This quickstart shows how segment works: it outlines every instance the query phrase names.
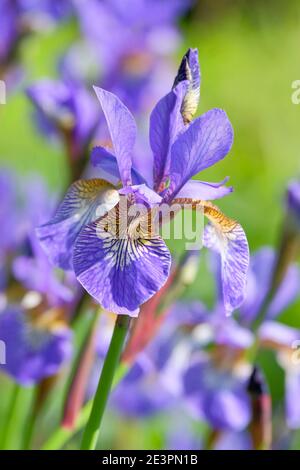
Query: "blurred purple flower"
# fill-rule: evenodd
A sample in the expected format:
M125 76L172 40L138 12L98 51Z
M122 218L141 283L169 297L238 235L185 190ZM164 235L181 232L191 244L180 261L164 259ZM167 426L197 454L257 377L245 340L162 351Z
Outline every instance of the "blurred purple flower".
M246 427L250 419L250 413L249 398L246 390L245 381L225 369L214 367L210 359L204 357L196 359L188 368L183 378L184 384L184 390L189 408L193 416L206 421L215 429L220 430L226 430L241 431Z
M173 63L168 57L178 44L179 40L179 34L175 25L177 18L189 8L192 1L174 0L153 1L145 0L123 1L91 0L87 2L79 0L74 2L82 32L84 37L72 46L63 57L60 62L60 72L64 79L87 84L96 84L118 96L134 114L139 122L145 123L145 116L170 85L174 74ZM148 134L147 129L142 129L138 136L137 143L144 155L148 153L151 160L151 153L148 147ZM106 141L108 137L105 128L104 120L100 120L96 138L97 142ZM140 159L141 152L137 147L132 156L134 166L138 171L142 171L144 166ZM152 178L151 170L146 176Z
M120 98L131 105L131 100L127 101L125 97L133 97L133 93L137 90L142 92L144 86L146 91L154 73L158 70L157 66L160 62L159 58L164 54L169 53L177 47L179 36L175 24L178 17L190 7L191 2L182 0L138 0L132 1L108 0L91 0L87 2L76 0L75 4L82 32L84 36L98 57L98 61L101 65L101 83L107 88L112 83L108 89L118 94L121 92ZM136 105L140 100L135 100L133 104Z
M74 165L77 160L84 157L98 124L98 117L99 113L96 101L83 86L70 81L67 82L44 79L39 81L32 85L27 89L27 94L36 108L36 120L41 129L46 135L59 136L65 143L70 159L70 163Z
M26 192L26 201L23 210L24 221L23 226L24 239L23 244L18 254L13 261L12 268L14 277L28 289L36 291L44 295L47 299L49 305L56 306L71 303L74 298L75 286L76 280L69 276L59 279L58 274L50 263L35 234L35 227L40 224L46 221L53 212L56 205L54 197L50 195L43 181L38 178L30 178L24 184L23 192Z
M7 66L9 62L13 61L19 45L20 40L27 34L36 30L43 30L47 27L52 25L54 21L60 20L68 15L71 10L71 1L67 0L0 0L0 29L1 33L0 40L0 66Z
M252 446L250 436L245 432L226 432L221 434L214 447L214 450L251 450Z
M60 324L52 325L52 329L45 328L36 321L32 320L21 307L12 305L0 312L0 340L4 342L5 346L6 363L0 366L0 370L10 375L15 381L24 386L29 386L38 382L44 378L57 373L66 362L70 359L72 347L71 340L71 333L68 328Z
M0 219L3 228L0 243L0 258L1 262L0 289L4 291L8 278L12 275L13 279L17 280L27 289L36 291L44 295L50 305L54 306L69 303L73 300L74 296L75 285L78 284L75 278L70 276L58 277L58 274L50 263L35 234L35 227L49 219L53 212L56 205L54 196L50 194L43 181L38 177L20 178L10 170L1 169L0 174L0 193L2 202L0 210Z
M153 226L143 237L135 230L142 219L137 217L130 221L121 237L106 227L110 218L115 218L120 208L121 201L134 207L133 201L145 205L149 214L153 208L165 203L170 205L173 201L182 206L189 203L191 207L201 206L210 222L206 227L204 245L220 253L222 264L222 274L225 310L228 314L240 305L243 299L246 273L248 265L248 246L245 234L240 225L225 216L207 200L221 197L231 192L231 188L224 187L222 183L214 184L197 181L189 182L190 178L225 157L231 148L233 137L232 127L224 111L215 108L188 124L196 108L199 92L193 88L199 86L200 74L196 50L189 50L184 59L185 68L183 72L181 67L173 89L169 94L162 98L152 112L150 120L150 142L155 162L145 162L145 167L153 166L153 187L133 168L132 153L137 134L135 121L129 110L115 95L100 88L94 88L105 116L113 145L114 154L103 147L96 147L92 153L92 163L121 182L122 188L118 191L109 183L100 179L80 180L72 185L53 219L38 229L39 239L53 263L65 269L74 268L78 281L104 308L119 314L138 315L139 306L155 294L162 286L168 277L171 260L169 250L159 235L153 232Z
M212 313L207 313L202 304L192 303L187 305L183 303L179 304L174 308L170 318L195 318L200 323L193 330L194 341L203 347L214 345L210 356L196 356L195 363L188 368L184 380L186 393L193 410L199 417L208 421L216 429L244 429L249 419L250 413L249 401L246 392L246 383L249 377L250 371L243 357L243 352L250 348L255 338L251 328L268 292L268 284L271 280L276 254L271 248L266 247L261 249L251 257L249 276L245 301L241 306L235 318L229 318L224 321L222 297L222 289L219 270L219 262L214 263L219 289L219 299ZM300 389L300 373L299 362L295 359L300 357L295 346L300 344L300 331L283 324L274 319L283 311L299 296L299 268L292 264L267 310L265 319L257 332L259 341L263 348L271 348L276 351L279 363L286 371L286 414L288 426L292 428L300 426L300 416L298 402L295 398Z
M153 341L147 346L145 350L138 355L137 359L126 376L120 383L112 394L110 403L112 408L124 415L139 418L150 416L156 413L173 408L178 405L182 389L182 374L187 365L188 354L189 350L185 344L179 344L177 335L172 326L169 325L165 328L163 328Z

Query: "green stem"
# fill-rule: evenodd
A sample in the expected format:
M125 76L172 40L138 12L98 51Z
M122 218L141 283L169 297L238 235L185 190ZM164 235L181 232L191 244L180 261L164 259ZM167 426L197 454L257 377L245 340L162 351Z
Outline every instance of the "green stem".
M13 387L11 399L8 410L8 413L5 425L3 427L3 432L1 445L1 449L4 450L11 449L13 446L14 438L17 426L16 425L20 413L20 409L23 409L24 403L23 404L22 390L23 390L21 386L17 384L14 384L14 389Z
M109 395L113 382L115 371L119 362L120 357L130 322L130 317L120 315L117 318L109 348L104 362L97 389L94 399L92 409L86 426L83 435L81 446L81 450L93 450L96 446L99 434L101 423L104 413Z
M39 413L39 408L37 405L38 388L35 387L31 401L29 412L24 427L22 440L21 447L22 450L27 450L31 449L32 442Z

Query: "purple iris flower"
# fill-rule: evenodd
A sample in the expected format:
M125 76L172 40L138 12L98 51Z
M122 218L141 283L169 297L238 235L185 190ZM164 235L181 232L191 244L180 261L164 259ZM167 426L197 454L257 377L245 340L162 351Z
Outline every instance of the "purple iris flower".
M269 348L274 349L279 363L285 372L285 380L286 384L285 391L286 419L289 428L294 429L300 427L300 409L298 405L298 398L300 391L300 375L299 358L300 330L281 323L277 318L283 311L299 297L300 291L300 272L297 265L292 264L288 269L284 278L267 310L265 320L258 331L258 336L263 346ZM271 275L276 262L276 253L270 248L261 248L252 258L250 266L250 275L248 287L248 292L245 303L240 310L240 321L245 325L249 325L249 322L254 321L258 312L256 298L258 305L262 305L263 299L271 282Z
M161 54L165 47L169 53L171 47L175 48L177 44L176 40L176 29L174 25L178 17L190 7L191 2L184 0L93 0L87 2L81 0L74 1L76 7L81 28L85 37L95 46L100 59L100 63L105 64L104 74L116 69L117 64L126 66L126 58L137 58L136 53L143 51L148 58L150 53ZM110 33L115 30L115 34Z
M81 29L84 39L72 47L62 59L62 71L64 76L86 81L90 83L101 83L102 87L114 93L137 115L148 111L162 94L168 85L173 73L173 68L166 56L176 49L180 38L178 31L175 25L178 17L190 7L191 2L182 0L133 0L91 0L87 2L76 0L75 4ZM83 54L86 59L85 63L77 59Z
M31 318L24 309L19 306L10 305L0 312L0 340L4 342L5 346L5 364L0 365L0 370L8 374L17 382L24 386L29 386L38 382L42 379L58 372L61 367L70 359L72 347L70 330L65 326L59 322L51 324L51 328L46 327L41 319Z
M77 83L44 79L37 82L28 88L27 93L36 108L36 120L42 131L47 135L59 136L64 140L72 163L80 158L84 157L97 126L99 111L94 97L81 85Z
M145 168L153 167L153 183L148 181L133 167L132 154L137 132L134 118L124 104L115 95L100 88L95 89L107 122L113 149L97 147L92 151L92 163L121 185L119 190L110 183L102 179L80 180L72 185L54 217L37 231L41 243L53 263L64 269L74 269L77 278L83 286L104 308L119 314L138 315L140 305L150 298L163 286L169 274L171 255L165 243L149 223L145 229L145 220L164 204L169 206L175 202L180 208L189 203L191 209L200 208L209 220L204 233L204 245L221 254L222 276L225 311L229 314L240 305L243 299L249 257L247 239L241 226L221 213L209 200L222 197L233 190L220 183L210 183L190 180L193 176L224 158L231 148L233 137L232 127L225 112L219 109L214 109L193 120L193 115L198 105L200 75L196 50L189 50L185 56L172 90L158 102L150 117L150 144L153 154L151 160L144 162ZM136 216L126 221L126 227L119 225L121 207L124 202L129 212L137 203L147 209L146 217ZM111 228L111 223L117 216L118 224Z
M215 367L208 356L200 356L189 366L183 378L185 398L187 404L192 416L205 421L212 425L214 429L225 431L239 431L244 429L250 421L250 404L248 395L246 389L246 378L230 373L225 369Z
M141 418L149 416L165 410L173 410L178 406L182 391L182 374L186 367L189 356L189 348L185 342L179 343L179 337L175 330L174 325L168 323L160 332L152 342L138 356L135 362L126 376L120 383L112 394L110 403L112 408L116 410L123 415L137 418Z
M7 65L7 62L14 58L20 39L26 34L34 30L40 29L44 29L55 21L62 19L71 12L71 2L68 0L0 0L0 28L1 32L0 43L0 64Z
M173 318L181 318L187 315L190 318L198 318L199 324L193 331L193 338L203 347L214 344L214 348L210 356L197 354L194 363L188 367L184 379L185 391L190 409L206 420L216 429L235 430L245 429L250 417L250 404L246 392L246 385L251 371L244 358L244 352L254 343L255 337L251 329L252 323L256 318L267 294L276 260L276 253L271 248L265 247L260 250L251 257L245 301L240 307L236 317L224 320L223 304L220 299L212 313L206 312L201 304L193 303L189 305L178 304L172 314ZM300 375L298 347L300 343L300 331L283 324L275 319L282 312L299 296L300 274L297 266L291 265L267 310L265 319L257 333L259 341L262 347L275 350L280 365L284 368L286 375L286 415L287 423L290 428L300 427L300 415L297 397L300 391ZM222 298L222 288L217 268L217 275L219 290Z

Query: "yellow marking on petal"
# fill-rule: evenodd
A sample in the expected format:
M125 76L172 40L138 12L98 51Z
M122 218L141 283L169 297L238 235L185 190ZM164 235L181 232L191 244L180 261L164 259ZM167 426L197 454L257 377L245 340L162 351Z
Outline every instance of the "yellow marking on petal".
M173 200L173 204L178 204L187 208L189 205L191 210L203 210L204 214L213 224L218 226L223 233L228 233L233 232L235 228L239 227L239 223L225 215L217 206L208 201L199 200L188 198L178 198Z
M74 186L78 191L81 198L88 199L99 196L99 191L105 190L108 197L112 197L116 191L114 186L110 183L101 179L96 178L92 179L75 181Z

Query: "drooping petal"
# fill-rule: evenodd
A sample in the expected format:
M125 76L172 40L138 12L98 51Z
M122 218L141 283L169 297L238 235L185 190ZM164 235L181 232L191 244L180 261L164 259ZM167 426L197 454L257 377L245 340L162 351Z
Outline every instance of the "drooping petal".
M120 314L126 314L132 316L138 316L139 306L155 294L164 284L168 278L171 261L170 253L163 240L158 235L151 238L140 238L136 236L131 237L129 233L117 235L115 231L110 229L110 225L105 217L84 228L77 240L74 253L74 267L77 278L88 292L107 310Z
M224 186L224 185L228 180L226 177L224 180L218 183L211 183L195 180L190 180L182 187L177 196L179 198L192 198L204 200L212 200L221 198L229 194L233 191L233 188Z
M198 50L190 48L184 56L180 65L178 72L174 82L174 87L178 85L181 82L187 80L189 85L186 93L183 100L181 108L181 112L185 125L191 122L196 112L199 103L200 97L200 70L198 58Z
M101 172L99 176L104 179L110 181L113 185L117 185L121 181L119 168L117 160L115 156L109 152L106 148L99 146L92 148L91 157L91 162L94 167L99 168L100 172ZM145 179L141 176L139 172L132 168L131 171L131 175L133 184L141 184L145 183Z
M223 292L223 299L226 314L229 315L242 304L245 294L247 275L249 263L249 249L247 239L244 231L240 224L224 215L214 205L207 205L204 209L205 215L209 218L210 222L205 228L203 242L205 246L219 253L221 257L221 272Z
M224 306L226 315L230 315L232 311L239 307L244 300L246 287L247 275L249 264L249 249L247 239L244 231L240 224L223 214L216 206L209 202L193 199L177 198L173 200L174 206L179 205L184 209L203 210L204 214L210 221L205 228L203 236L203 243L207 248L211 249L219 254L221 258L221 274L223 297Z
M63 269L72 269L72 256L74 244L82 228L87 224L95 220L108 211L118 202L119 198L118 193L111 184L103 180L97 179L79 180L72 184L53 218L48 223L43 225L37 229L37 235L44 249L52 263Z
M182 116L180 111L187 88L187 82L181 82L169 93L160 100L152 111L150 118L150 135L149 133L150 144L154 157L154 176L153 174L155 188L158 188L164 177L169 176L170 156L171 147L179 133L183 131L184 127Z
M98 87L94 87L97 96L99 100L106 119L118 164L121 179L124 186L128 186L131 182L132 154L137 132L135 120L130 112L124 104L120 101L118 97L111 93Z
M185 132L180 135L172 146L171 153L170 176L170 186L166 196L167 200L171 200L187 182L188 180L201 171L213 165L226 156L232 146L233 138L233 130L230 122L225 112L220 109L213 109L193 121Z

